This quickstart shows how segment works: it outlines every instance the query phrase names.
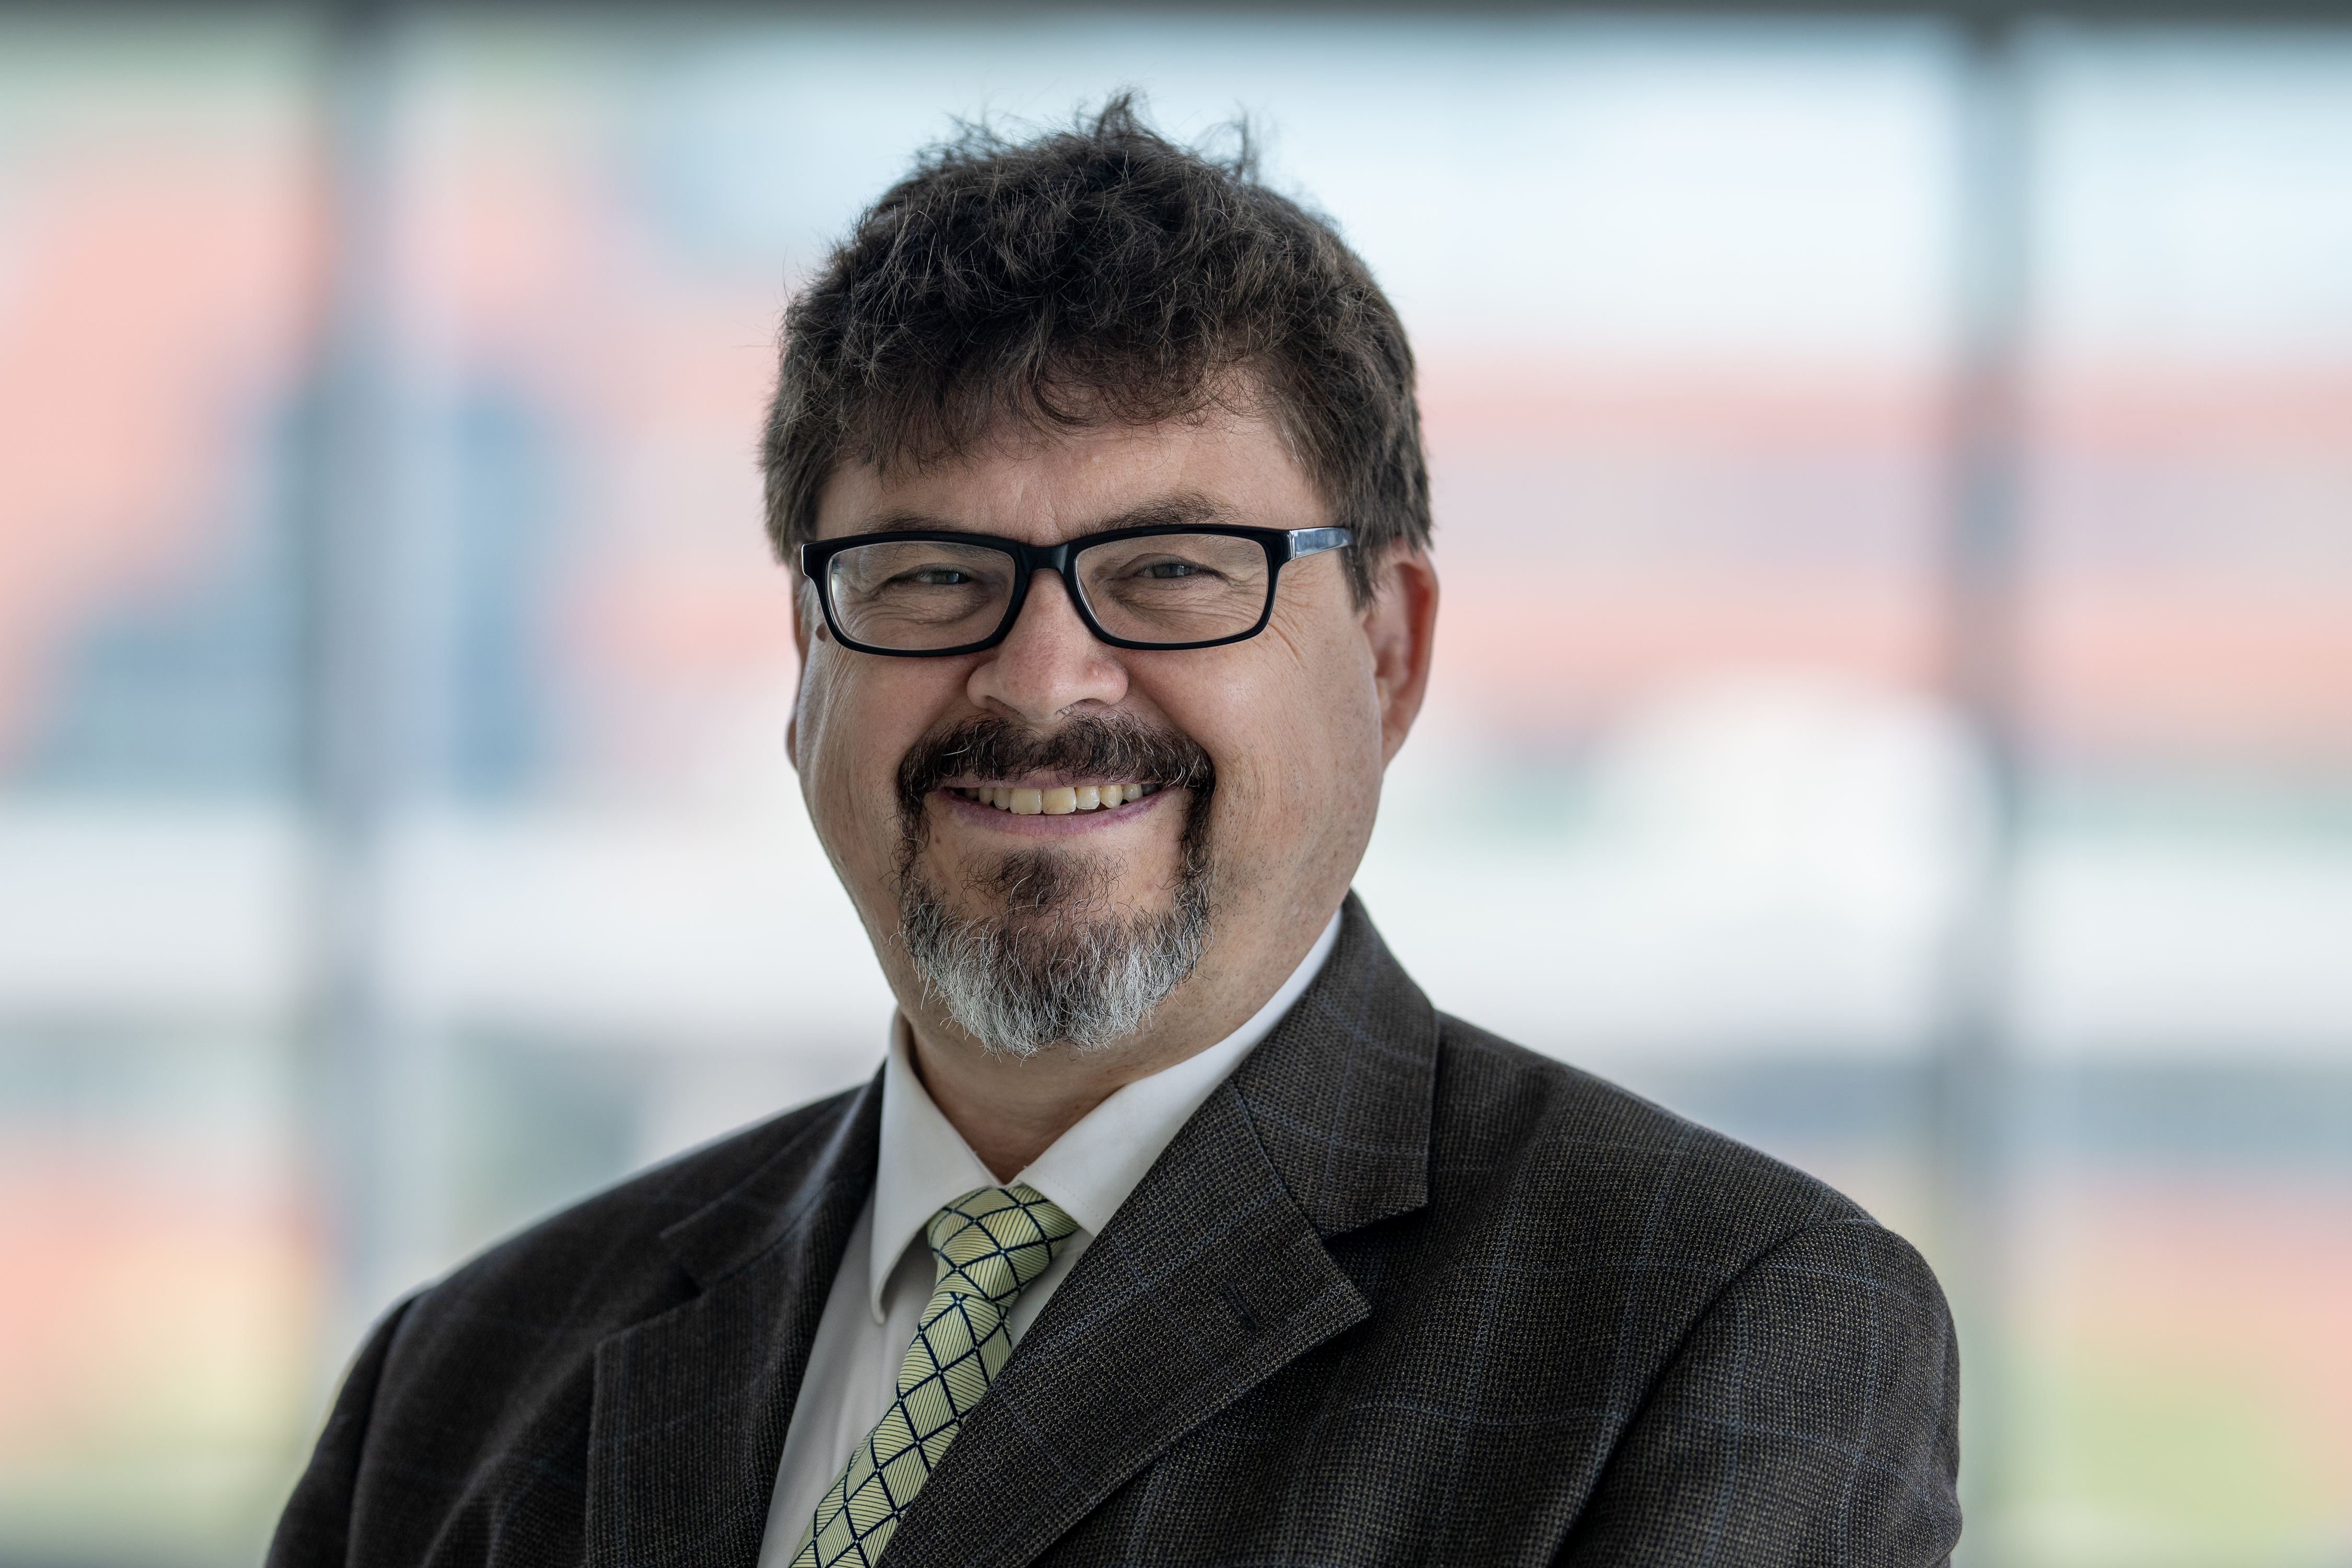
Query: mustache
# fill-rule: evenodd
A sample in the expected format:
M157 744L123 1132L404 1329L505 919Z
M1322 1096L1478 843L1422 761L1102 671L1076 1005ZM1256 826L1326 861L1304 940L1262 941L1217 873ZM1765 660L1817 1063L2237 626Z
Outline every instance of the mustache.
M949 778L963 775L1006 777L1043 773L1081 778L1131 778L1193 792L1196 811L1214 787L1214 765L1206 750L1181 731L1116 714L1080 716L1050 731L1038 731L994 716L982 716L956 722L919 740L903 758L897 779L900 808L908 823L921 823L925 798Z

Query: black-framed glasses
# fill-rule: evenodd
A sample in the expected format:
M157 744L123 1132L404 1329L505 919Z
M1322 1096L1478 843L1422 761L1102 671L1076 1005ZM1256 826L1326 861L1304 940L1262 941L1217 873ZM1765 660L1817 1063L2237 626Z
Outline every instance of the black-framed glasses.
M1284 530L1207 524L1134 527L1087 534L1049 546L953 531L894 531L806 543L799 551L800 568L815 586L827 625L837 642L856 651L897 657L941 657L982 651L1003 641L1017 619L1036 571L1058 572L1082 620L1096 637L1114 647L1139 649L1198 649L1244 640L1262 632L1270 618L1280 568L1291 561L1351 544L1353 533L1341 526Z

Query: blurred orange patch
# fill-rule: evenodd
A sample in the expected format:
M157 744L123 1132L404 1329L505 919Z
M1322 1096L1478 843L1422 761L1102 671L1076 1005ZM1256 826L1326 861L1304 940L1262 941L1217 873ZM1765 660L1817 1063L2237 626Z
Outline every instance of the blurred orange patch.
M139 1151L35 1145L0 1156L0 1462L139 1448L160 1439L268 1445L281 1440L308 1388L320 1271L315 1253L283 1194L223 1181Z

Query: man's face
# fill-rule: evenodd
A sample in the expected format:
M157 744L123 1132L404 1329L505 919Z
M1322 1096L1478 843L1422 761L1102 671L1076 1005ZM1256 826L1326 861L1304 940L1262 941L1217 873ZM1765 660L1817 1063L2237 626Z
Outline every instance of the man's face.
M854 652L833 642L805 591L800 607L804 663L791 744L812 816L908 1015L927 1035L946 1027L934 972L919 973L908 952L935 953L942 934L1025 942L1033 968L1092 971L1122 943L1161 939L1189 918L1192 942L1144 1027L1155 1036L1213 1030L1193 1049L1226 1033L1296 964L1345 891L1372 827L1382 769L1417 706L1428 629L1423 616L1418 660L1396 657L1393 605L1353 606L1340 556L1326 552L1285 567L1269 625L1255 638L1209 649L1143 651L1111 648L1087 633L1056 574L1039 572L1017 622L1002 645L979 654L909 659ZM1005 443L956 461L837 472L821 497L816 531L826 539L888 528L940 527L1045 543L1179 512L1188 520L1286 529L1326 524L1328 510L1270 420L1223 411L1209 418L1144 427L1116 426ZM1104 803L1137 786L1150 793L1089 810L1006 811L987 799L990 790L1073 788Z

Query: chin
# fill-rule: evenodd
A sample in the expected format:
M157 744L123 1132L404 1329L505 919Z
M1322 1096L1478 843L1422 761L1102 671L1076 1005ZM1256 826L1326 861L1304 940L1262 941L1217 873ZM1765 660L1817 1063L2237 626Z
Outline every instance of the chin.
M1160 909L1134 908L1117 897L1118 863L1055 849L1006 856L971 877L955 900L914 870L900 882L898 939L925 990L966 1034L992 1054L1021 1059L1056 1047L1089 1054L1113 1047L1141 1030L1159 1005L1193 973L1209 942L1211 917L1205 872L1182 879Z

